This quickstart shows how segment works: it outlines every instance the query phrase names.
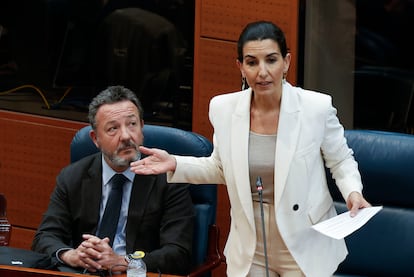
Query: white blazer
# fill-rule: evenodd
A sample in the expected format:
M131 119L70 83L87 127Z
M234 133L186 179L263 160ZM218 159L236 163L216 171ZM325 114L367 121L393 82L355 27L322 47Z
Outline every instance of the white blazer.
M275 159L274 197L276 220L281 235L287 247L306 276L313 277L323 277L332 276L340 262L345 259L347 252L344 240L332 239L313 230L312 225L336 215L335 207L327 186L324 164L330 168L342 196L346 199L352 191L362 192L361 179L352 150L348 148L342 127L336 115L336 110L332 105L330 96L292 86L284 82L277 136ZM211 156L199 158L176 156L177 164L175 172L168 172L170 182L214 183L227 185L231 208L231 226L224 253L226 257L227 275L231 277L246 276L251 266L256 246L256 235L248 165L248 143L250 119L251 88L243 91L216 96L210 102L209 118L214 128L214 149Z

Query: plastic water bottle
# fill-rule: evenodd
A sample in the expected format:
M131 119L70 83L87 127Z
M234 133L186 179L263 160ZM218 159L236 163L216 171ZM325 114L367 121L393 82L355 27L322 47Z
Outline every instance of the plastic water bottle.
M145 253L141 251L135 251L133 254L129 255L129 261L127 271L127 277L146 277L147 270L145 262L141 259L144 257Z
M0 246L8 246L10 238L11 232L12 227L6 216L7 205L5 196L2 194L0 194Z

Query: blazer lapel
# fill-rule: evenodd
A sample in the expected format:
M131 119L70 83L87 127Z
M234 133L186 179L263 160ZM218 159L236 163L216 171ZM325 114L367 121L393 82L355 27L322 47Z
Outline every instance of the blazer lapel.
M253 231L255 226L252 205L248 161L248 144L250 125L250 102L252 93L250 88L249 90L242 93L232 116L231 133L231 159L233 166L232 170L234 171L235 184L239 184L235 189L239 198L241 207L242 207L250 225Z
M284 83L282 98L277 137L275 159L275 207L277 207L281 200L281 196L285 186L291 162L293 158L299 135L300 123L299 125L300 106L297 95L292 86L287 83Z

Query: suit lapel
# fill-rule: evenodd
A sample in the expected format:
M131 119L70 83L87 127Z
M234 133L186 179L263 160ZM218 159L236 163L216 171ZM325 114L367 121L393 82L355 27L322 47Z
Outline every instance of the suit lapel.
M84 200L80 202L82 206L80 210L81 210L83 215L82 219L83 223L79 225L84 227L86 232L91 232L95 233L98 225L99 217L100 206L102 194L102 164L101 159L102 155L99 152L94 160L91 167L88 171L88 175L83 178L82 183L80 195Z
M300 107L296 91L287 83L283 87L283 92L280 112L276 146L275 161L275 207L277 207L281 200L281 196L286 184L287 177L289 173L290 165L294 155L299 135L300 125L299 123Z
M232 116L231 133L231 160L233 165L232 169L234 173L235 183L239 185L234 188L236 190L239 198L241 207L246 215L252 230L255 229L254 217L253 213L251 191L250 184L248 160L248 144L250 125L250 113L251 89L250 89L242 94L238 102L235 110ZM239 207L232 207L237 209Z

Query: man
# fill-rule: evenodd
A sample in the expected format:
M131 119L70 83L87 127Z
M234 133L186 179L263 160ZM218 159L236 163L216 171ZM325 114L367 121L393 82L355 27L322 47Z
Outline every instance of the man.
M58 176L56 186L51 197L49 205L35 236L32 247L34 251L45 253L57 258L60 263L80 271L98 272L102 270L125 271L127 264L126 255L138 250L146 252L144 258L148 271L185 275L190 271L194 212L190 195L187 186L180 184L167 184L165 174L147 176L134 174L129 167L130 162L140 159L138 148L143 142L143 112L141 104L133 92L121 86L113 86L103 91L93 99L89 106L89 121L92 127L90 136L101 152L87 157L64 168ZM122 173L127 179L122 188L122 203L118 225L113 220L111 224L101 224L112 186L111 178L116 173ZM108 236L98 235L102 230L113 224L117 226L113 241Z

